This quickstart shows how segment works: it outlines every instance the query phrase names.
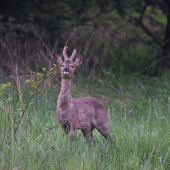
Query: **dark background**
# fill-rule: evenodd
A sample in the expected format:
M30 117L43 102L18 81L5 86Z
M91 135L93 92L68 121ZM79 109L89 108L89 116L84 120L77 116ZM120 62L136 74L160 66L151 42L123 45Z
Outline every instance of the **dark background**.
M50 68L54 62L53 58L54 50L61 54L64 46L67 40L72 34L76 28L75 33L68 43L68 54L70 54L75 47L79 53L84 53L85 57L82 69L80 72L85 73L99 74L105 76L115 73L122 72L135 76L142 75L156 76L165 70L170 69L170 0L111 0L64 0L60 1L50 0L0 0L0 68L6 77L15 73L16 63L18 66L19 75L34 75L44 67Z

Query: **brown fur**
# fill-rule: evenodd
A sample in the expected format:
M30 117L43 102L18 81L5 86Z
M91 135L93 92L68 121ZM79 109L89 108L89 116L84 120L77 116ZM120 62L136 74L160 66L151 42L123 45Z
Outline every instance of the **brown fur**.
M92 132L94 128L97 128L100 133L106 138L109 138L113 143L113 139L110 133L110 131L107 122L108 118L108 114L106 109L99 101L94 98L85 97L83 98L72 98L70 94L71 79L75 70L75 67L77 67L81 64L83 59L83 55L80 55L80 56L76 58L75 62L73 62L73 58L76 52L76 49L69 60L67 56L66 51L67 47L65 47L63 51L63 52L65 60L63 63L61 56L59 54L55 53L55 60L57 64L61 65L61 75L62 79L61 86L61 90L58 98L57 107L57 120L62 126L66 133L67 134L69 133L71 142L72 141L74 141L74 137L77 129L81 129L82 132L84 136L89 143L91 146L91 144L93 140L93 136ZM67 69L69 70L69 74L64 74L66 68Z

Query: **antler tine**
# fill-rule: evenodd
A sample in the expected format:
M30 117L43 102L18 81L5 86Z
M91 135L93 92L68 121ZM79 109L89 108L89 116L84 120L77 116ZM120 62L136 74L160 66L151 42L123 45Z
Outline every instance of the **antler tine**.
M68 47L66 45L63 50L63 55L65 59L68 59L66 52Z
M72 61L77 52L76 49L74 49L72 54L70 58Z

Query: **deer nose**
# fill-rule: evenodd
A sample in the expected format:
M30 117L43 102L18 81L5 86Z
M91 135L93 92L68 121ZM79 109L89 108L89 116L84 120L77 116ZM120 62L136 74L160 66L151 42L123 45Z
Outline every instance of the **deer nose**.
M64 72L69 72L69 68L67 67L65 67L64 70Z

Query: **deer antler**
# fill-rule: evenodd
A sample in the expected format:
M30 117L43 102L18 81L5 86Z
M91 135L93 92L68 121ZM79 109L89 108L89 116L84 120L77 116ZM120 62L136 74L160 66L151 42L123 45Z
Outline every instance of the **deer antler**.
M66 61L67 58L68 59L66 52L68 47L66 45L63 50L63 55Z
M73 60L74 56L75 56L77 51L75 50L77 49L74 49L72 54L70 58L70 60Z

